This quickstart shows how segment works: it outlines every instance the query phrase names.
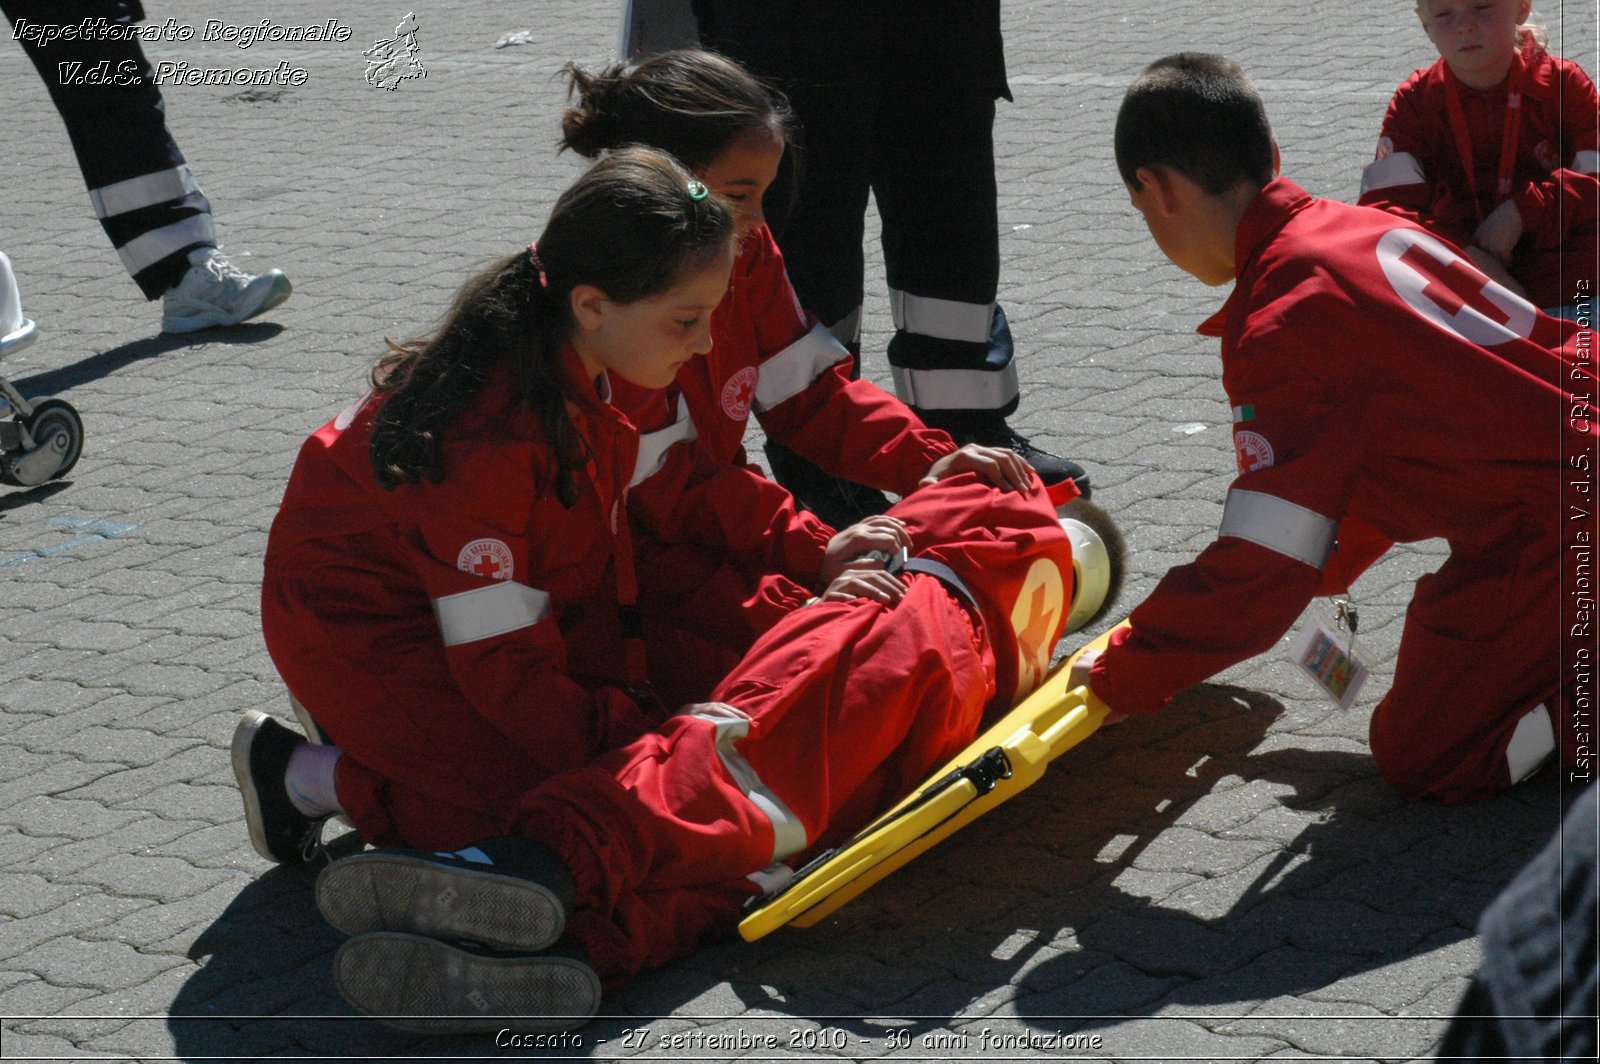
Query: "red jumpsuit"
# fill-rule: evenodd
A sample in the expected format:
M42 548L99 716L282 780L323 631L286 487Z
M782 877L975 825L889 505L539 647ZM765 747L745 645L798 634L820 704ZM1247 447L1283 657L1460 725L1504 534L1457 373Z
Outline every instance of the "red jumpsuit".
M489 834L500 823L491 814L546 777L626 742L660 719L664 710L634 690L642 680L624 650L616 543L629 523L615 520L630 483L674 474L687 448L672 449L673 462L640 451L636 427L589 387L574 383L575 419L594 457L570 512L555 498L555 465L533 418L510 412L511 374L501 371L446 437L446 479L382 491L370 470L369 443L376 403L367 398L325 426L304 444L268 540L261 615L268 648L286 684L349 755L338 770L342 805L371 842L441 847ZM707 587L746 595L721 616L744 625L744 644L808 598L831 530L794 509L782 489L738 469L689 495L682 522L651 518L671 534L720 544L715 560L696 571ZM699 529L687 518L743 514L748 520ZM651 580L639 600L649 604Z
M1068 613L1072 576L1070 547L1046 492L1003 493L966 474L912 494L893 511L907 523L920 564L943 564L945 576L908 572L908 598L892 610L860 600L799 608L813 592L786 573L814 575L830 530L794 510L785 492L739 465L684 474L692 448L640 439L633 423L591 389L580 389L576 422L595 456L570 510L554 498L552 463L535 424L507 417L503 377L447 436L446 480L381 491L367 457L374 401L338 417L305 444L269 542L262 614L268 646L287 683L343 749L336 782L341 803L370 842L451 849L497 835L524 834L549 842L573 868L580 894L569 928L601 975L612 982L681 954L732 923L766 868L856 828L971 740L987 707L1007 705L1041 680ZM631 526L636 522L659 549L719 548L729 574L712 572L708 583L738 598L719 612L766 633L702 703L672 716L637 690L618 609L632 581ZM655 574L638 569L641 591Z
M716 468L745 465L743 443L750 414L755 413L766 433L831 474L903 496L910 493L935 461L956 449L947 433L924 427L907 406L868 380L852 379L850 353L801 306L785 271L783 257L765 225L744 237L725 296L711 317L712 352L687 364L668 390L646 390L615 380L613 401L639 426L668 426L645 435L643 449L659 454L679 440L696 438L704 459ZM681 528L662 529L647 521L638 549L641 569L653 574L647 618L652 682L671 704L704 699L711 683L736 663L763 627L752 628L743 601L764 594L761 581L740 589L741 573L720 565L714 555L681 547L697 537ZM648 487L660 500L655 513L696 512L685 500L687 466L680 464L677 477L659 476ZM708 522L720 527L750 519L726 507ZM713 491L708 500L713 507L722 496Z
M1600 203L1600 149L1596 118L1600 103L1594 84L1578 65L1533 46L1526 55L1519 53L1505 82L1481 91L1461 84L1442 59L1410 76L1396 91L1384 119L1376 157L1364 170L1359 204L1383 208L1417 222L1460 247L1470 246L1480 222L1507 197L1516 202L1525 232L1508 267L1534 304L1548 309L1570 304L1594 288L1599 240L1595 214ZM1520 86L1520 106L1508 121L1508 97L1513 81ZM1509 188L1498 187L1503 162L1509 165ZM1456 114L1468 140L1463 151ZM1503 160L1503 148L1513 141L1511 157Z
M850 353L801 306L785 273L782 256L766 225L745 236L725 295L712 317L713 350L680 370L673 390L652 393L616 382L617 404L629 410L668 400L673 392L683 393L703 447L717 465L744 461L743 441L749 416L754 411L766 433L827 471L902 496L910 493L933 462L957 449L947 433L924 427L904 403L867 380L851 379Z
M1451 554L1439 571L1419 581L1407 614L1393 687L1373 713L1369 740L1382 775L1405 796L1464 801L1508 784L1506 748L1520 717L1542 702L1557 721L1560 555L1562 434L1574 389L1594 398L1592 364L1576 361L1577 325L1550 319L1486 278L1443 242L1388 213L1313 198L1287 179L1277 179L1250 204L1237 235L1235 291L1201 332L1222 337L1223 384L1233 406L1239 475L1230 488L1218 539L1193 562L1171 570L1131 616L1131 634L1116 640L1092 668L1091 686L1115 711L1153 714L1175 693L1274 645L1316 594L1340 591L1391 543L1443 537Z

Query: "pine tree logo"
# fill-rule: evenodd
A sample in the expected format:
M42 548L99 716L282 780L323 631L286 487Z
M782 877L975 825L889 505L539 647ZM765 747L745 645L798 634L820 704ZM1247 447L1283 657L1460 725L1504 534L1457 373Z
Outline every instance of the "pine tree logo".
M418 25L414 12L409 12L396 27L394 38L379 41L362 53L367 61L365 80L374 87L393 91L405 79L426 77L427 71L416 56L419 49L417 39Z

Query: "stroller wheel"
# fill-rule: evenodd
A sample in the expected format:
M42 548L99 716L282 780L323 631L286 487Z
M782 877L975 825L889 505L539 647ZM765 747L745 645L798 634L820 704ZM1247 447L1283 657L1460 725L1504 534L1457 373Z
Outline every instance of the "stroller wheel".
M22 459L0 463L0 480L13 484L35 484L62 477L72 469L81 454L84 431L80 416L72 405L63 400L49 399L35 404L32 415L22 421L36 444ZM27 456L39 456L49 450L59 455L54 472L36 478L30 475L16 476L22 467L28 466ZM36 471L29 467L29 474Z

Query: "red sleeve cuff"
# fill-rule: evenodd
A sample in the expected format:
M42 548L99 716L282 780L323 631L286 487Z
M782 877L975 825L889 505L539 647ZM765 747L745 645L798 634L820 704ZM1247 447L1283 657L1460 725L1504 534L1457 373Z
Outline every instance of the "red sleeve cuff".
M1170 696L1156 700L1131 694L1117 682L1116 662L1126 656L1118 650L1135 633L1133 628L1125 627L1112 631L1107 648L1095 661L1091 668L1089 682L1090 689L1113 711L1133 716L1151 716L1163 710L1172 701Z

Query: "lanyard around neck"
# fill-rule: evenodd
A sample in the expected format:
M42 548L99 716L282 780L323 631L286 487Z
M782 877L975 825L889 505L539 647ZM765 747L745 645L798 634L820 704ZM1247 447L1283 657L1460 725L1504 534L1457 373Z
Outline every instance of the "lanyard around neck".
M644 706L650 690L646 652L638 600L639 589L626 503L627 485L619 482L614 492L608 492L602 482L599 465L599 451L589 439L588 418L576 412L575 408L569 401L569 414L574 417L575 426L585 438L588 452L585 471L594 489L612 551L615 572L617 607L622 629L626 674L630 695Z
M1522 89L1526 73L1531 64L1535 43L1531 34L1526 32L1522 46L1514 57L1507 81L1507 93L1500 144L1501 149L1494 200L1494 208L1510 197L1521 129ZM1446 67L1447 98L1451 124L1457 149L1472 193L1473 203L1479 222L1486 217L1479 199L1472 142L1461 99L1460 82Z

